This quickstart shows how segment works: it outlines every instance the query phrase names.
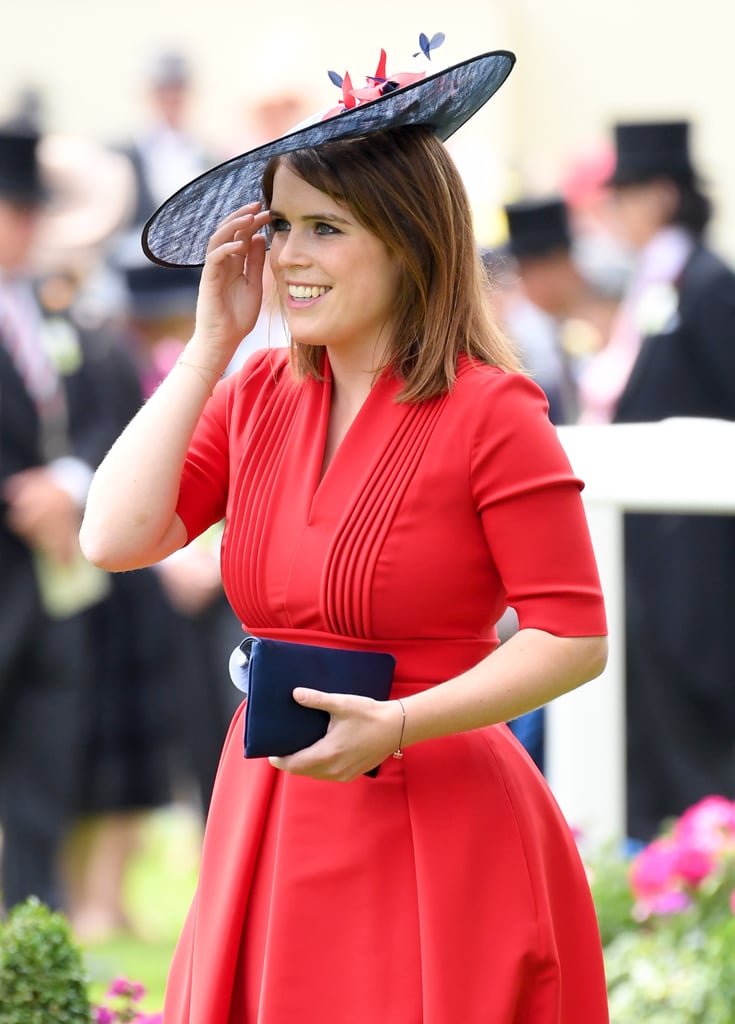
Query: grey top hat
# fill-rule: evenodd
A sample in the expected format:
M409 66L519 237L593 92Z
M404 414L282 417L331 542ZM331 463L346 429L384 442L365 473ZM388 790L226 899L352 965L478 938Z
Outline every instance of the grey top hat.
M154 88L160 88L170 86L185 86L192 80L192 71L190 63L186 55L178 51L170 50L163 50L156 53L150 58L147 69L147 81Z
M698 178L691 160L689 148L690 124L684 120L620 123L614 126L616 154L616 163L608 184L615 186L645 182L658 177L667 177L682 184L695 184Z

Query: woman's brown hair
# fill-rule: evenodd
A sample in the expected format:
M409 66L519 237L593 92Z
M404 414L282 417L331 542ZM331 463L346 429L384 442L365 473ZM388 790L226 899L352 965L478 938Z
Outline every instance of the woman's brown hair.
M389 129L363 138L335 142L318 147L299 150L275 158L265 171L263 186L266 204L270 204L276 167L283 163L311 185L347 207L366 229L382 241L404 268L396 302L395 329L384 361L397 369L405 383L398 398L404 401L417 401L447 392L455 380L458 356L463 353L480 362L512 370L521 368L515 348L492 321L487 294L488 285L475 237L470 205L462 179L445 147L428 128L413 126ZM318 346L298 345L295 352L296 367L300 373L318 376L324 351Z

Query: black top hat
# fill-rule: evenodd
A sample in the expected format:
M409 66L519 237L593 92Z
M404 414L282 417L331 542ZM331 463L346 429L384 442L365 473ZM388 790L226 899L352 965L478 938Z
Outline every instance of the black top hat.
M658 177L666 177L682 184L696 184L697 176L691 161L689 150L689 123L685 121L622 123L615 125L616 164L608 185L617 186L646 182Z
M12 200L19 203L40 204L46 199L47 192L43 183L37 151L41 136L30 128L7 126L0 127L0 197Z
M149 259L164 266L199 266L204 263L208 241L222 219L244 205L262 199L261 182L266 165L275 156L300 149L319 146L333 141L357 138L393 127L425 124L444 142L482 107L506 80L515 63L515 54L502 50L482 54L435 74L401 86L398 76L370 80L379 84L369 92L380 91L380 96L350 106L337 113L329 112L273 141L234 158L206 172L175 193L150 217L143 231L143 249Z
M555 197L541 199L528 199L506 205L505 209L509 234L508 249L516 259L543 256L557 250L569 250L571 246L567 207L563 199Z
M129 297L131 313L139 320L158 320L181 315L193 315L201 272L200 268L178 268L166 271L161 267L149 262L123 268L123 274Z

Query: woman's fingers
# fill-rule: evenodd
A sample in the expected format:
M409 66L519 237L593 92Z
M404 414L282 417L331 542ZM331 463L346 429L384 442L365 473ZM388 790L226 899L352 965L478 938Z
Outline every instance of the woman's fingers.
M197 329L201 334L209 335L212 344L225 346L229 349L251 331L257 319L262 304L262 278L265 259L266 241L260 230L271 218L270 211L260 211L259 204L250 204L226 218L217 228L210 240L197 302Z
M241 270L247 265L248 270L253 272L256 277L258 272L262 273L265 260L266 248L265 237L256 234L249 238L239 238L229 242L224 242L210 251L207 257L207 261L210 266L218 266L228 261L233 257L240 257L243 263Z
M211 265L217 265L222 263L227 260L231 256L244 255L243 250L245 245L244 241L240 240L227 243L223 243L209 251L207 258L207 262Z
M263 235L254 235L251 239L247 254L247 260L245 269L248 282L252 279L258 282L262 285L262 278L266 252L266 241Z
M209 242L208 251L211 252L223 244L233 241L249 241L270 219L270 211L259 211L260 204L251 204L233 213L222 221L214 231Z

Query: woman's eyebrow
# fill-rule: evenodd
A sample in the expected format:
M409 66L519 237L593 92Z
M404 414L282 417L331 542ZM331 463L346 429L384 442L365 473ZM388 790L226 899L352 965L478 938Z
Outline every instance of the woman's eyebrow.
M350 223L347 219L333 213L314 213L302 215L299 219L304 222L326 222L346 225ZM271 206L268 210L273 218L287 220L293 220L285 214Z

